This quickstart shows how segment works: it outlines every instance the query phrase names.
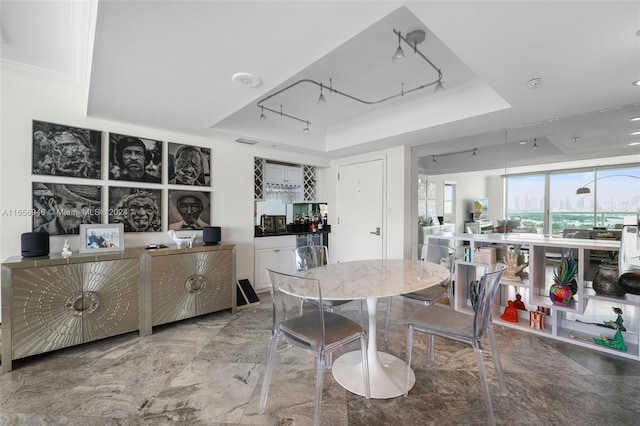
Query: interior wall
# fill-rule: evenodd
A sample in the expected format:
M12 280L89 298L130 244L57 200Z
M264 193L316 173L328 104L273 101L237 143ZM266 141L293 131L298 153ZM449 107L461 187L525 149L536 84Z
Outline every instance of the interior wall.
M210 138L170 132L159 129L147 128L124 123L90 118L86 115L87 91L79 86L48 82L4 71L1 75L0 180L0 225L0 260L20 255L20 234L32 231L31 217L10 213L15 209L32 209L32 181L51 181L74 184L91 184L103 186L103 199L108 180L108 158L105 154L108 147L108 134L112 132L152 139L211 148L212 165L211 172L211 224L222 227L222 240L236 245L237 279L248 278L253 283L254 269L254 238L253 215L254 210L253 179L254 156L300 164L306 164L328 167L330 161L314 157L261 148ZM103 180L32 176L32 120L37 120L103 131ZM173 244L166 232L150 233L125 233L125 247L142 247L152 243ZM64 240L68 238L73 252L77 255L79 244L79 236L51 236L51 253L61 253ZM163 229L167 230L167 185L163 185Z

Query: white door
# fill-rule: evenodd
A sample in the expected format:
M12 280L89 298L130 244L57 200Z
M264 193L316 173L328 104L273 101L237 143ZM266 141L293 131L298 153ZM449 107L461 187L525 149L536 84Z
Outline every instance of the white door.
M341 166L338 169L337 202L337 228L334 261L341 262L368 259L379 259L383 257L383 237L384 233L383 224L383 159Z

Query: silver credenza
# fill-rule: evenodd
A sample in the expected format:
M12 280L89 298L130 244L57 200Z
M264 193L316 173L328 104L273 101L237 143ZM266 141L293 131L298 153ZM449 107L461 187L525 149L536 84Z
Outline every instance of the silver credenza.
M145 251L145 272L147 283L144 297L149 305L145 307L140 330L143 335L151 334L152 327L163 324L230 308L234 313L236 307L235 246L228 244L196 245L191 248L182 248L172 247L164 249L149 250Z
M2 372L11 371L14 360L138 330L142 336L151 334L153 326L226 309L236 310L235 245L221 244L180 249L175 247L152 250L131 249L101 254L74 255L65 258L57 254L34 258L12 257L2 262L2 325Z
M2 263L2 368L4 372L11 371L13 360L133 331L139 329L139 288L141 269L140 259L142 254L141 250L127 250L123 252L74 256L65 258L59 255L34 258L11 257Z

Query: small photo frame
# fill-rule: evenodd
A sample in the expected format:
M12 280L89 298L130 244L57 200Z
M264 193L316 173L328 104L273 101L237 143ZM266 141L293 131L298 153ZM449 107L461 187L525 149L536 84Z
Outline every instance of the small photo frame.
M275 223L274 216L265 216L264 219L263 225L265 229L264 228L264 233L274 233L275 231Z
M79 252L84 254L91 253L116 252L124 250L124 224L80 224L80 239Z
M285 232L286 230L286 216L284 215L275 215L277 216L273 216L273 220L275 231L276 232Z

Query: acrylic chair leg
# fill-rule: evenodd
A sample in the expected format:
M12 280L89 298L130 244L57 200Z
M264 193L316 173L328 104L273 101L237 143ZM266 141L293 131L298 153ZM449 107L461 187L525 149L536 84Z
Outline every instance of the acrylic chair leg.
M267 399L274 366L275 357L277 350L277 346L278 338L276 334L273 334L271 337L268 352L268 356L267 365L263 381L260 399L259 408L259 413L262 414L264 413L266 406Z
M434 335L432 334L427 334L426 339L427 342L426 347L427 363L427 367L430 367L434 361L435 357L434 346Z
M480 378L481 382L482 392L485 399L486 406L489 419L489 424L493 426L495 425L495 420L493 412L488 382L486 373L486 369L484 363L483 354L482 350L478 348L474 348L476 356L476 360Z
M316 361L316 387L315 400L314 421L314 425L318 426L320 425L321 411L322 393L324 373L324 366L325 360L324 353L322 352L318 354Z
M404 395L404 397L408 397L409 384L410 378L412 352L413 332L413 325L409 324L408 328L406 349L405 372Z
M365 391L366 407L369 408L371 407L370 398L370 384L369 371L367 349L367 344L368 344L365 334L361 338L361 350L362 356L363 374L365 383Z
M498 381L500 389L502 395L507 395L508 391L505 382L504 375L499 354L495 337L495 334L492 326L489 325L487 332L490 345L491 349L491 354L494 362L496 374Z

